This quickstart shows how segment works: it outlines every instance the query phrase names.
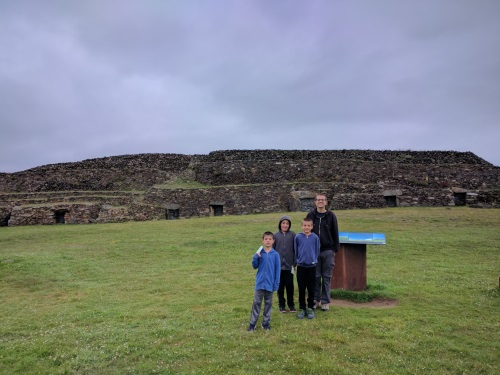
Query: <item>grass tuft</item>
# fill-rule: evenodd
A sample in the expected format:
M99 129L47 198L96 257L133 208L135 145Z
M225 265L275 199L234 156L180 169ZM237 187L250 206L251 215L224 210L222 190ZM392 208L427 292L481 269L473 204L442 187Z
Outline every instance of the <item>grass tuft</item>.
M387 288L380 284L372 284L368 283L366 290L360 291L352 291L348 290L336 289L331 291L331 298L335 299L339 299L362 303L369 302L373 301L375 298L382 299L393 299L397 296L383 291Z

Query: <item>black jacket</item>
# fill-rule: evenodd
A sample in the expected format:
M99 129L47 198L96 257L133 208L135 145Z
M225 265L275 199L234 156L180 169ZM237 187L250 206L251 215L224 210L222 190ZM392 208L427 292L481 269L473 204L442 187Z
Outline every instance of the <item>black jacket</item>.
M337 218L333 212L329 210L322 214L318 214L317 210L315 209L308 213L307 217L311 218L313 221L313 232L318 235L320 239L321 247L320 251L333 250L336 254L340 247Z

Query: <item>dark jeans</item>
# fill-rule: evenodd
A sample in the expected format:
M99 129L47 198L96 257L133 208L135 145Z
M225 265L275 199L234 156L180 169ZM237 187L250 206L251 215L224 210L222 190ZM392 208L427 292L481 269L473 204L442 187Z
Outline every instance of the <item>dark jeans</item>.
M262 303L262 300L264 300L264 307L263 318L262 325L269 325L271 320L272 304L273 293L265 290L255 290L251 313L250 324L256 325L257 321L259 317Z
M290 270L281 270L279 288L277 293L278 295L279 306L283 308L285 307L288 299L288 305L289 309L294 308L294 282L293 275ZM287 300L285 298L285 288L286 292Z
M318 263L316 269L315 301L321 301L321 304L330 304L330 292L331 288L330 286L334 268L335 258L335 254L333 250L326 250L321 252L318 258Z
M297 280L299 292L299 308L302 310L306 309L306 307L313 308L314 304L314 295L316 276L316 267L305 267L297 266ZM306 289L307 291L307 306L306 303Z

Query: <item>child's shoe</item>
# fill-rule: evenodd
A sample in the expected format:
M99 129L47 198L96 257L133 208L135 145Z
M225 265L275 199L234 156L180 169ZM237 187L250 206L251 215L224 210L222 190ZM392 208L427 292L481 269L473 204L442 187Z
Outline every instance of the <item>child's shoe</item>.
M297 311L295 307L296 306L291 306L293 307L290 307L289 311L292 312L296 312Z
M247 330L249 332L254 332L255 330L255 325L251 324L250 324Z
M272 330L271 329L271 328L270 324L265 324L267 325L262 324L262 326L263 330L268 331Z
M279 312L282 313L286 313L286 311L285 307L281 306L279 308Z
M314 311L313 313L313 309L309 308L307 310L307 316L309 319L313 319L315 316Z
M328 311L329 309L329 304L322 304L321 309L323 311Z
M301 309L297 316L299 320L300 319L303 319L306 314L307 314L305 309Z

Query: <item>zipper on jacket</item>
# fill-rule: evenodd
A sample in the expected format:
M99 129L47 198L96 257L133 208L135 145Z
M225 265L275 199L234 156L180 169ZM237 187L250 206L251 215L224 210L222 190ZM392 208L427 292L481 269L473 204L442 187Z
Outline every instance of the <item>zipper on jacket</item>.
M319 217L320 221L319 219L318 232L318 236L321 240L321 229L322 217Z

